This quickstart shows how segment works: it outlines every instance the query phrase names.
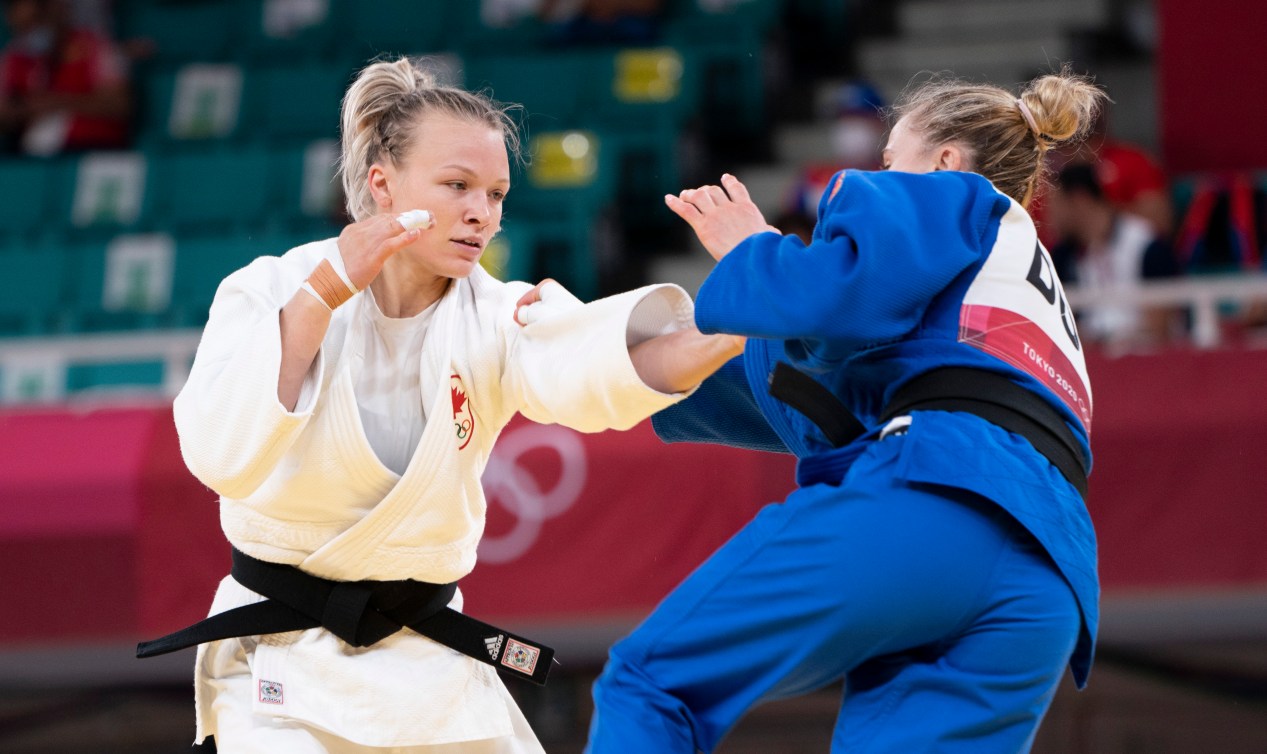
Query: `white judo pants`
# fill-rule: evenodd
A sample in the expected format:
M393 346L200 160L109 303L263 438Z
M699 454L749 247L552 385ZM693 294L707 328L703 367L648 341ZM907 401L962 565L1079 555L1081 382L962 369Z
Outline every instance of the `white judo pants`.
M256 714L251 710L254 689L250 667L243 652L239 650L229 671L212 682L216 689L212 705L215 712L217 728L214 738L219 754L393 754L544 754L544 750L517 705L508 704L514 732L512 736L436 745L389 747L364 746L293 720Z

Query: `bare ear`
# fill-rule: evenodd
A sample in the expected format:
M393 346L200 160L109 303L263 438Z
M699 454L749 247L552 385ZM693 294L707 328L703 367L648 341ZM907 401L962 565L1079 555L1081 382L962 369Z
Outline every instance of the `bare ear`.
M958 171L966 169L967 162L962 148L953 142L942 145L934 150L935 163L934 170L943 170Z
M393 177L389 169L376 162L370 166L367 177L369 188L374 201L380 209L389 210L392 206L392 198L391 193Z

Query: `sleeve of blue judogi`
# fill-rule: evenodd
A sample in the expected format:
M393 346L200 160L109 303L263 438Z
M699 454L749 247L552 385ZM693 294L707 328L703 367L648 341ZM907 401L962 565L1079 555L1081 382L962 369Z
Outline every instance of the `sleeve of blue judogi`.
M730 333L762 338L813 342L830 341L835 353L848 353L904 336L919 324L932 298L985 253L981 245L987 231L1010 203L979 175L944 172L925 175L847 171L836 194L824 199L813 241L807 246L798 238L765 231L748 237L717 264L697 295L695 317L701 331Z
M709 443L749 449L785 453L790 451L771 428L758 407L745 374L744 355L730 361L708 379L688 398L655 414L652 418L653 426L658 436L666 443L681 442Z

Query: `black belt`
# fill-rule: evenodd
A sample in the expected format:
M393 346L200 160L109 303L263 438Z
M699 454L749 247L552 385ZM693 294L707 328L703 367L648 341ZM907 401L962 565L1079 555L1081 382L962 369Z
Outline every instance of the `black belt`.
M544 685L553 661L554 649L483 622L446 607L456 592L456 583L441 585L409 580L337 582L310 575L295 567L256 559L233 549L231 576L245 587L267 598L261 602L231 609L164 637L138 644L137 658L151 657L215 640L324 627L352 646L366 647L406 627L443 645L515 677Z
M970 413L1025 438L1041 454L1046 457L1085 498L1089 465L1074 434L1054 407L1031 390L1018 386L1003 375L974 368L944 367L915 377L897 390L882 413L881 423L917 410L957 411ZM817 426L835 447L840 447L864 434L865 429L837 397L814 379L780 362L770 377L770 394L801 412Z

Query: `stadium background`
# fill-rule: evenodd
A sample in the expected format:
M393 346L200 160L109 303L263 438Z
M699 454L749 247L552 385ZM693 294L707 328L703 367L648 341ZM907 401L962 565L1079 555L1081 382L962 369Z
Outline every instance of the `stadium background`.
M1161 155L1181 218L1193 195L1239 181L1261 186L1267 166L1267 65L1257 53L1267 13L1256 0L1076 0L907 0L889 3L836 0L672 0L659 24L636 45L561 38L548 23L489 24L477 0L314 0L281 17L267 0L122 0L115 4L115 36L153 39L155 54L132 70L139 105L133 150L0 162L0 256L6 271L0 314L0 752L158 752L186 750L192 731L189 653L143 662L131 658L133 643L199 618L228 562L211 495L183 470L169 413L218 279L252 258L338 232L338 199L330 183L339 97L354 70L379 53L432 54L451 80L524 105L532 155L508 203L504 233L486 260L493 272L516 279L556 276L585 298L656 279L697 286L708 265L658 197L732 170L748 183L769 217L777 213L804 165L830 152L832 101L846 81L865 76L889 100L916 72L931 68L1011 84L1066 61L1105 84L1114 100L1113 133ZM1090 505L1101 539L1105 600L1101 659L1086 693L1063 687L1034 750L1077 753L1260 752L1267 748L1267 532L1260 459L1267 440L1264 340L1242 315L1264 294L1256 223L1250 245L1190 271L1175 291L1192 310L1192 337L1158 352L1090 355L1098 408ZM593 437L519 422L508 429L489 469L489 534L476 572L463 584L472 610L555 644L563 664L547 688L513 688L550 752L578 751L589 712L588 688L606 647L757 509L791 485L788 459L709 448L663 448L645 427ZM826 751L840 688L756 710L722 746L722 753Z

